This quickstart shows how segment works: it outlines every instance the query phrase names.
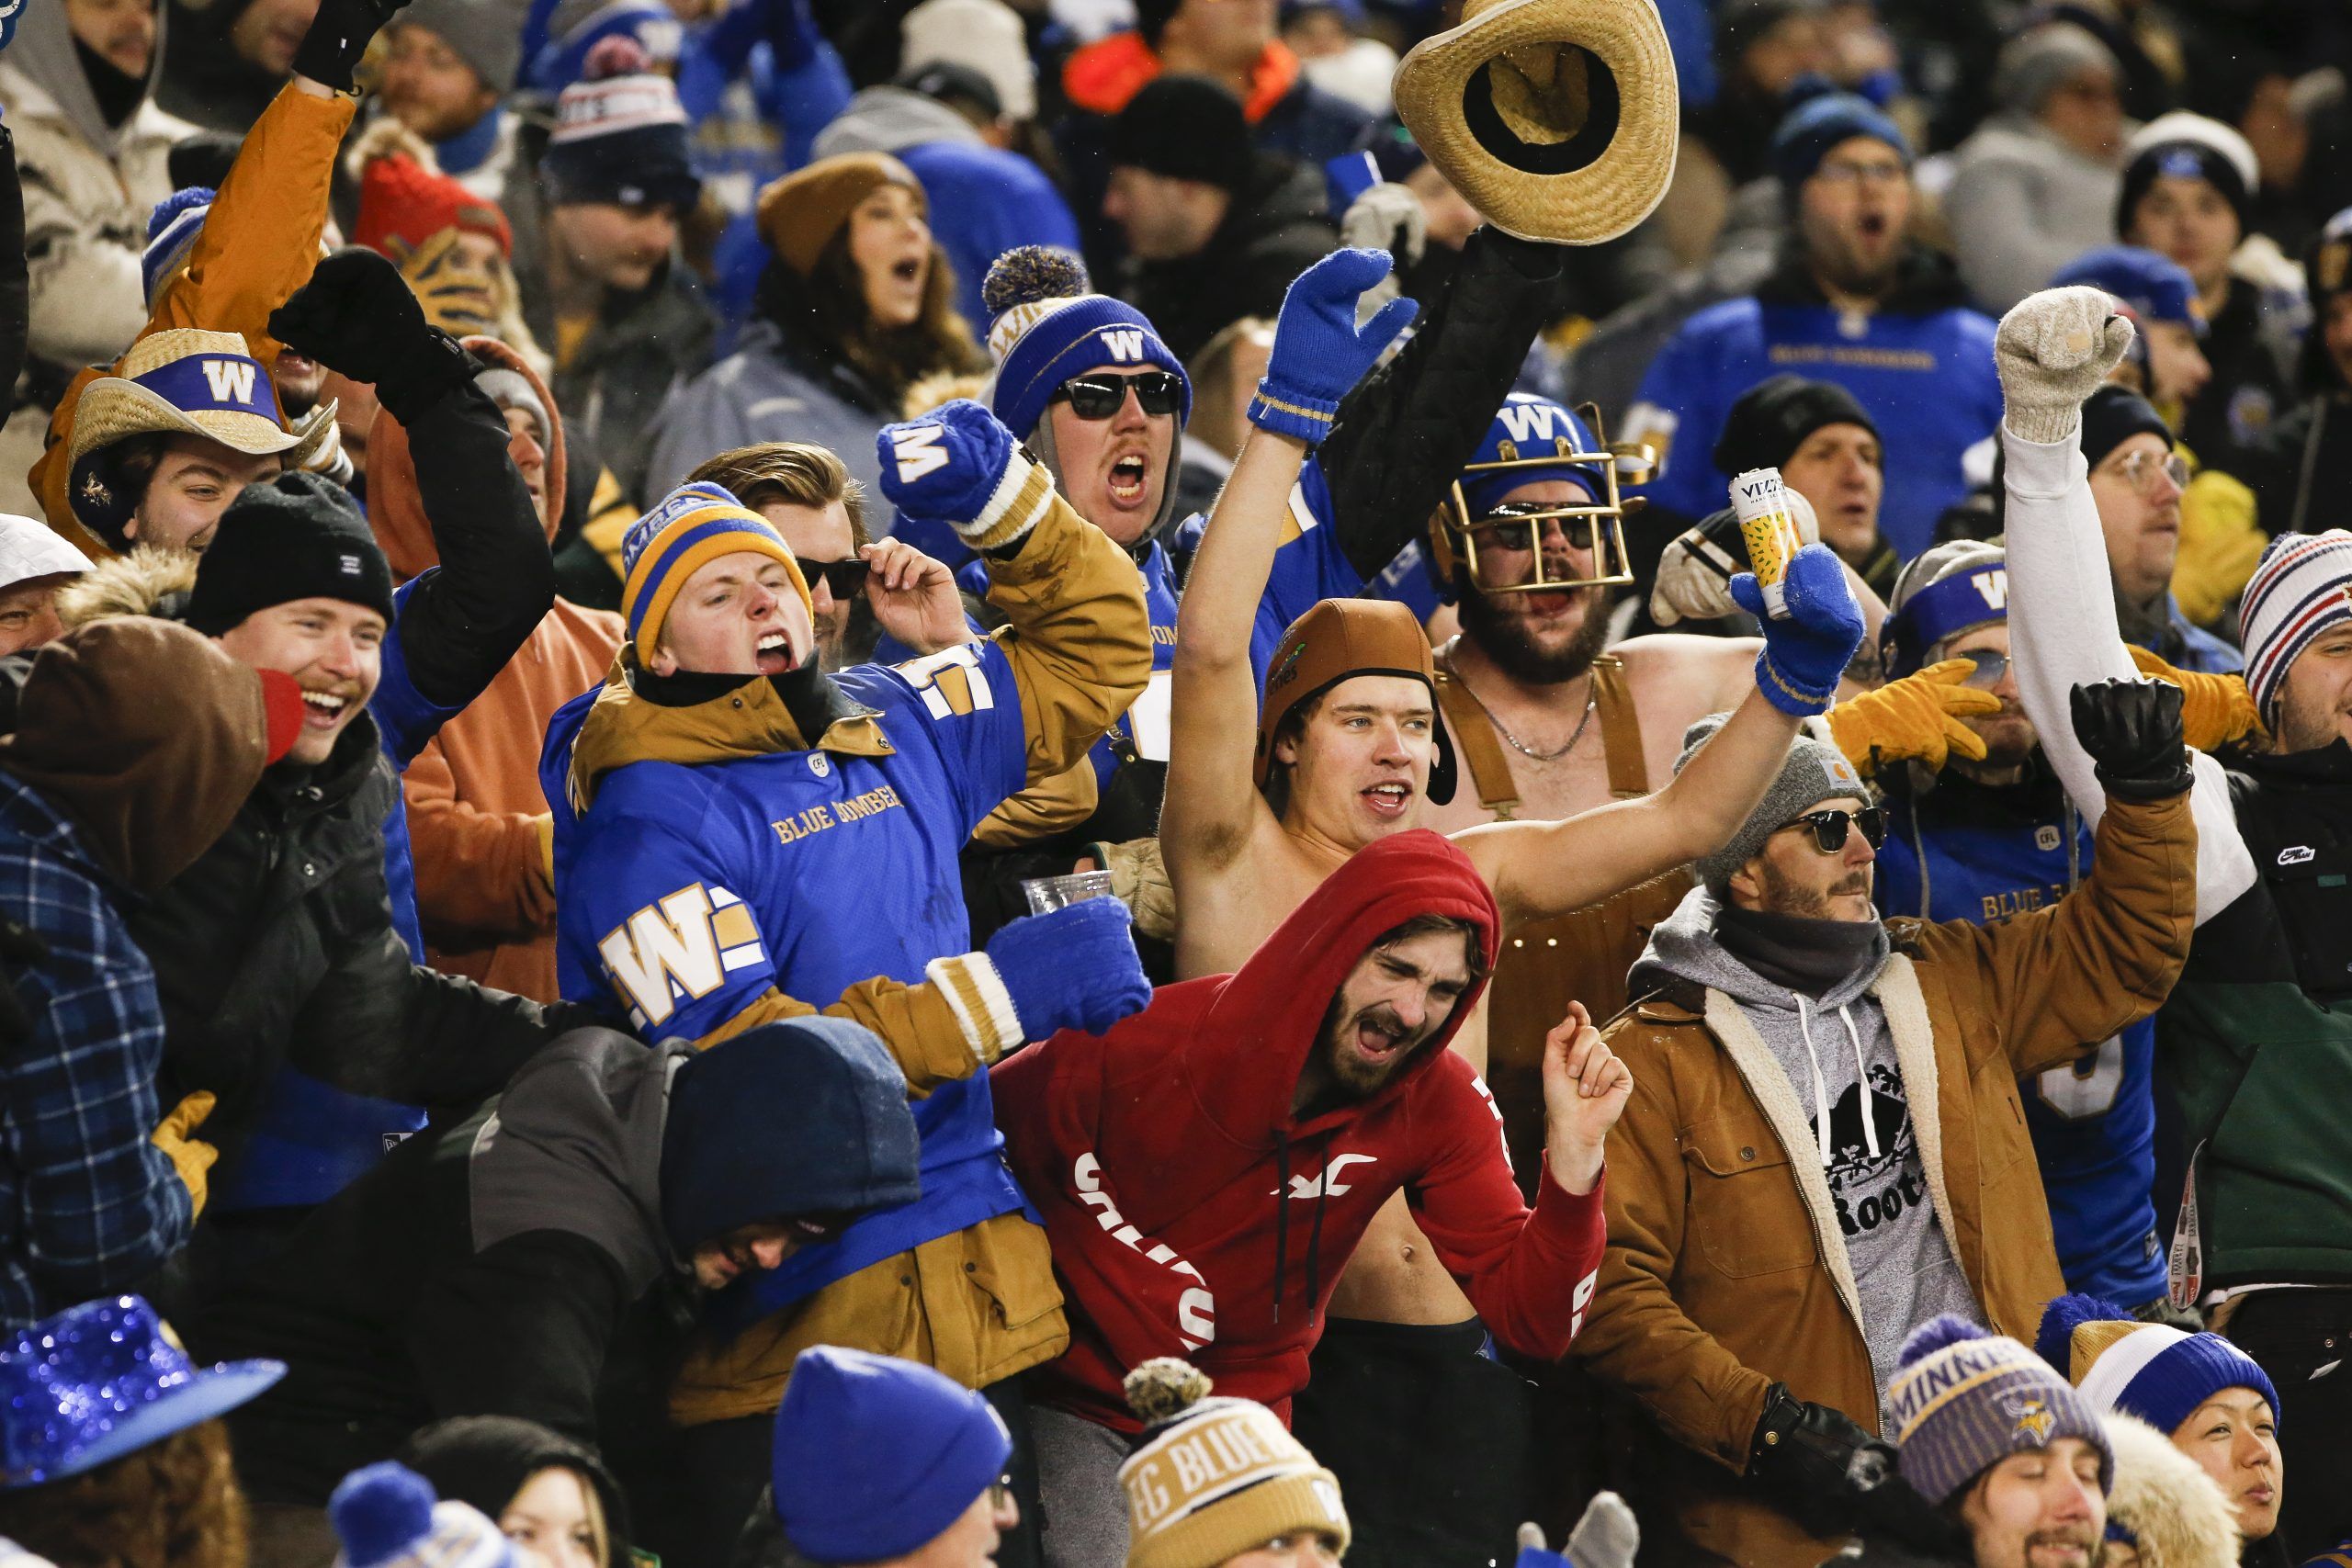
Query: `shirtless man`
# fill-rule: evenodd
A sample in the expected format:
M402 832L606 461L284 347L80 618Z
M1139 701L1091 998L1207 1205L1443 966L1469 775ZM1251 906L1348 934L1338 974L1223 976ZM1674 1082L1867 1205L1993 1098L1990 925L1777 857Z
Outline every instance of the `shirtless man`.
M1400 605L1327 600L1293 623L1269 665L1267 706L1253 744L1234 719L1257 699L1249 652L1258 604L1286 518L1285 500L1328 411L1385 344L1385 314L1356 334L1352 297L1379 275L1342 252L1301 276L1286 300L1266 378L1250 412L1256 431L1244 447L1199 549L1179 615L1170 773L1160 839L1179 905L1178 972L1184 977L1234 969L1332 870L1370 841L1419 825L1453 795L1454 752L1436 716L1438 678L1419 626ZM1769 646L1696 639L1710 663L1702 675L1657 673L1656 682L1703 680L1693 700L1738 710L1701 758L1657 795L1621 801L1566 821L1494 821L1453 835L1497 895L1508 929L1566 914L1674 870L1729 836L1784 755L1798 717L1825 708L1862 630L1861 615L1826 551L1804 557L1792 570L1792 619L1770 623ZM1375 1226L1333 1306L1335 1316L1477 1328L1464 1298L1411 1236L1400 1207ZM1567 643L1599 614L1597 590L1528 595L1542 637ZM1522 499L1569 500L1566 480L1537 480ZM1663 777L1679 732L1657 740L1653 763ZM1606 787L1596 747L1584 766Z

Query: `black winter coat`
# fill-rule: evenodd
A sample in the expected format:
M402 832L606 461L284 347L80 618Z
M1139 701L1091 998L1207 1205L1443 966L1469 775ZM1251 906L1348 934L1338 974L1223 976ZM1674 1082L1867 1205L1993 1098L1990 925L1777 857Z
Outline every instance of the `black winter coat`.
M1189 362L1217 332L1243 316L1277 316L1287 287L1295 276L1336 246L1336 229L1328 212L1322 170L1271 154L1258 156L1249 184L1233 196L1225 218L1201 252L1172 261L1129 261L1123 295L1150 320L1175 355Z

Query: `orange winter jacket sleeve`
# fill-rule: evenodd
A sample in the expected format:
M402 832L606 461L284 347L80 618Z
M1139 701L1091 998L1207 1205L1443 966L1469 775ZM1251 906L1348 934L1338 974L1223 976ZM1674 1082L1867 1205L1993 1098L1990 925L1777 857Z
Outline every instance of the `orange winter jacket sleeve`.
M289 82L254 124L211 206L185 268L164 286L140 336L183 327L241 333L264 367L273 367L282 346L267 335L267 316L307 281L317 262L328 210L328 194L337 151L356 112L357 99L344 94L320 97ZM87 368L75 377L52 413L45 452L28 476L51 526L96 559L116 554L74 520L68 501L70 434L82 392L102 372Z

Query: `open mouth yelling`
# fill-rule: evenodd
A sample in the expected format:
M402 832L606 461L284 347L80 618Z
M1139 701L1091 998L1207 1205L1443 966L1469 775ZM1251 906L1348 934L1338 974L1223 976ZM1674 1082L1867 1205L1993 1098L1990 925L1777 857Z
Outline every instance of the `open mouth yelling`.
M1141 505L1147 490L1148 477L1145 457L1140 454L1129 454L1114 460L1105 486L1114 505L1130 509Z
M1361 795L1375 817L1390 820L1399 819L1405 814L1413 797L1412 786L1401 781L1390 781L1370 786L1361 792Z
M771 675L787 672L797 665L786 634L781 630L774 630L762 634L755 646L755 659L760 674Z
M305 728L317 730L332 729L344 721L352 700L347 694L306 689L302 694Z
M892 276L901 283L910 287L917 285L921 280L922 258L910 256L902 259L893 265L891 270Z
M1359 1020L1354 1035L1355 1049L1368 1060L1377 1063L1386 1062L1394 1057L1404 1048L1406 1042L1403 1034L1366 1020Z

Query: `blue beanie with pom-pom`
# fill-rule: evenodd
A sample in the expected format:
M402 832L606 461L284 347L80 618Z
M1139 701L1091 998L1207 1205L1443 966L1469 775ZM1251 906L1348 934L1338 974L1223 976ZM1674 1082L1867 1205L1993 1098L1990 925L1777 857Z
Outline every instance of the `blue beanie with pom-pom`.
M1900 1367L1886 1388L1888 1435L1898 1446L1900 1473L1931 1504L1940 1506L1989 1466L2014 1453L2047 1448L2061 1438L2073 1437L2090 1444L2101 1456L2101 1492L2112 1484L2114 1459L2108 1437L2095 1409L2056 1371L2025 1345L1947 1313L1914 1329L1900 1349Z
M1182 386L1178 430L1189 421L1193 390L1184 366L1161 339L1149 320L1126 301L1093 292L1085 265L1074 253L1032 244L1007 251L990 266L983 286L983 301L991 318L987 344L997 367L989 392L989 410L1020 441L1031 438L1055 392L1067 379L1104 365L1140 370L1150 366L1173 373Z
M2165 1325L2141 1322L2117 1305L2089 1295L2072 1293L2055 1297L2045 1310L2036 1345L2044 1360L2065 1374L2093 1408L2117 1410L2138 1417L2169 1435L2207 1400L2226 1388L2245 1387L2263 1394L2276 1419L2281 1415L2278 1392L2264 1369L2236 1345L2216 1333L2190 1333Z
M524 1568L525 1561L488 1517L465 1503L436 1501L433 1486L414 1472L389 1460L352 1472L335 1487L328 1505L328 1517L343 1546L335 1568Z
M164 282L182 265L201 231L217 193L209 187L189 186L175 191L152 209L147 227L147 242L141 261L145 300L152 310Z

